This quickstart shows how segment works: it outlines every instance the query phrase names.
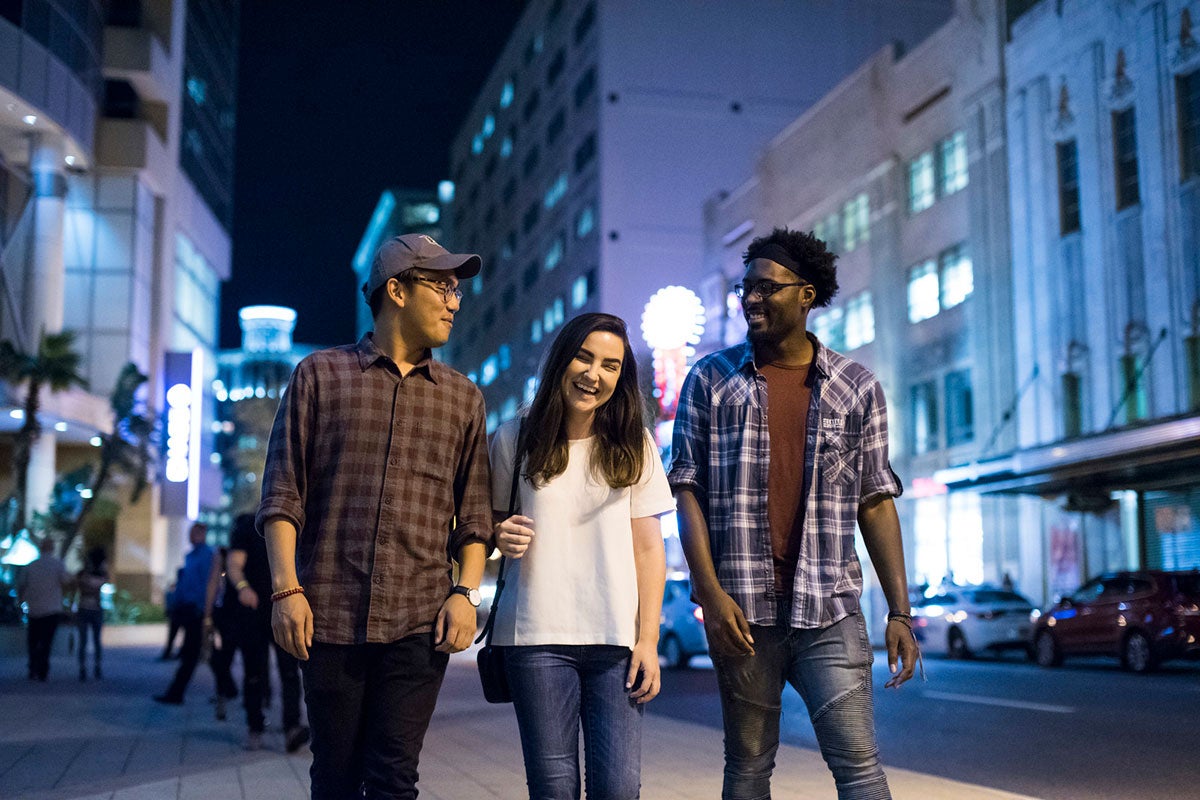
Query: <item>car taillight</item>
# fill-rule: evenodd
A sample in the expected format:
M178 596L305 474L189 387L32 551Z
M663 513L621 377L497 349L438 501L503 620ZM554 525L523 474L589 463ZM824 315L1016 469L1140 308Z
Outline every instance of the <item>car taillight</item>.
M693 616L699 623L703 624L704 620L703 610L701 606L697 606L692 612Z

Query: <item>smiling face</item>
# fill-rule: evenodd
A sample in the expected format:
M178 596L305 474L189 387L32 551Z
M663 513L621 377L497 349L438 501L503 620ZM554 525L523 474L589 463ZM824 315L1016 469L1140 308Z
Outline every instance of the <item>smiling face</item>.
M742 282L747 287L757 286L760 282L768 281L785 286L764 298L756 291L747 291L741 299L743 313L748 325L748 336L753 344L776 344L793 335L804 335L808 312L815 300L815 288L779 263L763 258L754 258L748 264Z
M597 410L612 397L621 374L625 352L623 340L617 335L607 331L593 331L585 339L564 371L561 383L565 411L569 421L586 421L589 427Z

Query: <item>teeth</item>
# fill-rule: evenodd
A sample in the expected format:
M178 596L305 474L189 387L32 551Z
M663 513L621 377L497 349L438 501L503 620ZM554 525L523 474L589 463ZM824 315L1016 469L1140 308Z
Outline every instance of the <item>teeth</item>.
M590 395L594 395L598 393L598 389L591 388L575 383L574 386L580 391Z

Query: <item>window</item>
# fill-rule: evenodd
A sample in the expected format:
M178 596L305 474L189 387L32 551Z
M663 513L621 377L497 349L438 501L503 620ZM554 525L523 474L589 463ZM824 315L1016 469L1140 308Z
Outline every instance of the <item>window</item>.
M937 147L939 159L939 197L948 196L966 187L968 183L968 174L967 151L964 131L958 131L940 142Z
M512 135L506 135L502 140L499 153L501 157L506 159L511 156L513 148L513 139Z
M1059 197L1060 225L1060 234L1065 235L1081 230L1077 143L1074 139L1056 144Z
M860 244L869 242L869 202L866 193L861 193L846 203L843 210L843 245L846 252L851 252Z
M593 93L596 83L596 71L595 67L591 67L581 76L574 87L573 94L574 105L576 109L581 107Z
M841 217L838 212L834 212L824 219L817 222L813 230L813 235L825 242L828 250L836 253L839 249L839 244L841 240Z
M544 194L543 203L547 210L553 209L561 200L565 195L568 189L568 176L565 171L560 173L553 183L548 187Z
M546 271L553 271L561 262L565 251L564 236L561 232L555 238L547 249L544 257L543 264Z
M480 385L485 387L491 384L499 375L498 358L494 354L488 356L484 361L480 370Z
M535 146L530 149L525 158L522 165L522 176L528 178L535 171L538 165L540 156L539 149Z
M847 350L852 350L875 341L875 327L871 293L867 291L863 291L854 296L847 302L845 318L845 346Z
M571 305L573 309L578 309L584 306L590 297L590 277L594 275L594 269L587 274L577 277L572 284L571 301Z
M472 142L472 153L476 155L480 154L483 150L484 140L482 134L478 133L474 135Z
M524 54L524 63L527 67L543 50L544 46L544 38L543 34L539 32L533 36L527 44Z
M1181 160L1181 172L1184 179L1200 175L1200 69L1177 78L1177 97Z
M908 318L912 324L936 316L939 312L939 281L937 264L932 258L910 268L908 279Z
M938 422L936 385L931 381L918 384L911 387L911 421L913 454L918 455L938 448Z
M573 33L575 44L579 44L584 38L592 27L595 21L596 12L595 3L591 2L585 9L578 18L575 24Z
M523 275L522 284L523 288L528 289L536 282L539 274L539 266L536 260L529 263L525 269Z
M547 69L546 82L547 86L553 86L565 68L565 50L559 49L555 54Z
M491 114L487 114L482 124L481 132L485 140L491 137L495 130L495 117Z
M915 214L932 206L935 198L935 178L932 152L926 151L910 162L908 168L908 186L909 210L911 214Z
M497 351L498 364L501 372L508 370L511 366L511 350L507 344L501 344Z
M839 307L825 309L812 323L812 331L821 343L834 350L845 350L845 331L844 310Z
M551 119L547 125L546 134L546 142L547 146L552 145L559 137L562 133L565 127L565 109L559 109Z
M545 310L543 314L543 330L544 334L549 334L554 330L563 322L564 316L564 304L562 298L556 298Z
M514 82L514 78L509 78L502 86L499 102L501 109L506 109L511 106L515 95Z
M502 194L503 200L507 203L511 202L515 195L517 186L515 178L510 178L505 184L502 190Z
M1113 114L1113 133L1117 210L1123 209L1138 203L1140 199L1136 134L1135 113L1133 107Z
M540 94L538 90L534 89L524 104L522 112L522 117L524 122L529 122L536 112L539 106L540 98Z
M580 211L576 218L575 225L575 231L576 237L581 239L587 236L595 228L595 216L594 205L590 204Z
M574 156L574 171L578 174L594 159L596 151L596 140L594 132L588 136L579 146L575 151Z
M945 377L946 428L947 446L953 446L972 441L974 433L973 424L973 395L969 369L950 372Z
M516 235L515 231L509 231L504 240L501 251L501 257L504 261L510 259L514 254L516 247Z
M540 205L535 201L528 206L523 217L523 225L522 223L523 232L527 234L534 228L538 221L540 213Z
M939 256L940 292L940 303L943 310L960 304L973 293L973 265L964 245L960 244L943 251Z
M530 339L532 343L537 343L541 342L543 335L543 319L534 319L531 324L531 328Z

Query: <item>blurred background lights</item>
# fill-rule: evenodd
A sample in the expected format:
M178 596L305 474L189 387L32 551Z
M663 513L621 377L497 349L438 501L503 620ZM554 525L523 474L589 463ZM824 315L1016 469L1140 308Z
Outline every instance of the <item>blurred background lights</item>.
M646 304L642 317L641 328L644 340L649 347L658 350L673 350L697 344L704 332L705 310L700 298L691 290L681 286L668 286L657 291Z

